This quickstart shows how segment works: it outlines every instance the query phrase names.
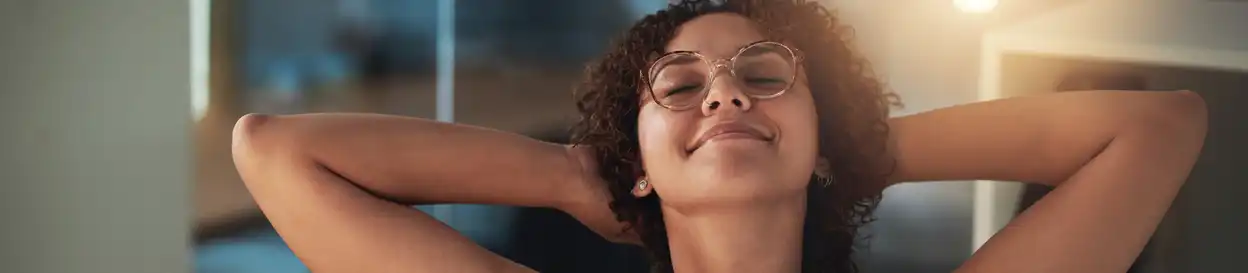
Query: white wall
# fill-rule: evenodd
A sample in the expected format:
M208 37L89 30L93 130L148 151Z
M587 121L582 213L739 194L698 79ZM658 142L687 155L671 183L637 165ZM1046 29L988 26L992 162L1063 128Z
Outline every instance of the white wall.
M134 273L188 272L190 216L189 170L189 83L190 53L188 1L155 1L112 0L106 1L0 0L0 128L0 214L0 271L31 273L121 272Z

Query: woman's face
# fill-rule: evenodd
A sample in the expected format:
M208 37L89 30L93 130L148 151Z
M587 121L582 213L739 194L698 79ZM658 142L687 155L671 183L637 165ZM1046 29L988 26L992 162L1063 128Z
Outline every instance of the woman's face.
M666 206L729 204L773 198L789 198L796 194L803 194L814 169L817 155L817 121L814 103L800 66L791 85L783 94L773 98L759 99L746 96L758 86L738 77L747 78L738 68L736 76L722 68L709 83L700 80L706 87L706 96L686 110L672 110L656 103L644 89L638 125L639 139L645 176L653 187L635 192L640 196L652 190L660 193ZM711 60L732 58L745 46L766 39L752 20L735 14L721 13L701 16L683 24L667 47L667 51L695 51ZM681 73L702 73L688 77L699 79L712 71L709 66L700 64ZM662 83L655 83L655 94L663 94Z

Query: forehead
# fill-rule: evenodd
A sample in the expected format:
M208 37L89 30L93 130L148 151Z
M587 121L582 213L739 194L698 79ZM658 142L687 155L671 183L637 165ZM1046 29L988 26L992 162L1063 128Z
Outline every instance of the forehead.
M737 53L739 49L751 43L765 39L764 35L759 31L759 26L752 20L740 15L729 13L715 13L701 16L685 23L678 28L676 34L668 44L666 51L694 51L710 57L721 58L727 58Z

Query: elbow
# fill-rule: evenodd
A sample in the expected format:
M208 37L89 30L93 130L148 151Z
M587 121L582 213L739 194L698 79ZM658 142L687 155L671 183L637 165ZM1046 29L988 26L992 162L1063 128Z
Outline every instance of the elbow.
M1145 122L1139 123L1150 131L1171 136L1187 136L1191 139L1198 139L1202 141L1208 129L1208 109L1205 101L1199 94L1189 91L1179 91L1177 92L1166 92L1158 97L1156 106L1149 110L1143 115Z
M1208 129L1208 109L1205 100L1197 94L1189 91L1180 91L1176 92L1148 92L1151 99L1141 100L1137 111L1132 111L1131 123L1113 139L1120 146L1133 147L1130 152L1136 160L1147 160L1144 158L1164 158L1178 166L1191 166L1198 158L1203 149Z
M258 179L257 174L254 170L263 169L262 163L267 161L260 157L264 153L257 151L257 147L264 147L259 138L259 133L264 124L271 118L267 116L258 114L247 114L239 119L236 123L232 131L231 140L231 153L234 165L244 183L250 189Z
M273 118L265 114L246 114L237 121L232 131L231 146L232 153L236 157L252 155L256 147L264 147L258 143L264 141L260 137L260 133L266 122L270 121Z
M236 123L232 131L231 146L231 151L236 166L241 170L249 166L260 164L270 161L264 159L279 155L288 156L298 154L293 152L294 140L287 137L282 128L278 128L281 118L276 116L260 114L247 114L240 118Z
M1205 130L1208 125L1208 107L1204 99L1198 94L1191 91L1181 91L1176 94L1175 103L1176 105L1175 110L1183 122L1193 124Z
M308 161L297 145L298 139L291 136L290 121L286 118L278 116L259 114L247 114L239 119L232 130L231 147L231 153L234 165L245 185L254 192L258 188L270 187L271 182L284 181L273 176L277 173L299 172L303 168L302 163Z

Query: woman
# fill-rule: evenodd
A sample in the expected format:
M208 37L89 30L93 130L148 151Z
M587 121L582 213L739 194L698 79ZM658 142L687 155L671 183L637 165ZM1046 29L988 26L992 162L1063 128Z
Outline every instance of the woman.
M817 2L760 0L714 4L688 0L639 21L588 73L578 104L583 119L576 129L578 146L559 146L497 131L412 118L361 114L247 115L235 126L235 163L260 206L297 255L316 272L527 272L531 270L490 253L408 204L477 203L559 208L612 241L643 244L653 255L657 272L857 272L850 258L857 227L866 221L883 188L902 182L981 179L1024 181L1053 185L1059 188L1012 222L961 267L965 272L1121 272L1127 268L1156 226L1191 169L1203 142L1206 120L1203 100L1189 92L1092 91L1003 100L959 106L888 120L889 96L839 35L846 30Z

